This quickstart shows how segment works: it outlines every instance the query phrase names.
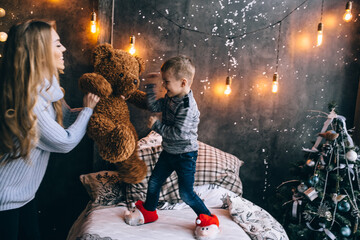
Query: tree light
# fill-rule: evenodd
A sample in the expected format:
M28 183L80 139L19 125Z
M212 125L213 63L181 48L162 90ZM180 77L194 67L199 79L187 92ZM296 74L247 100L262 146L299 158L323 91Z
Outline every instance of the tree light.
M278 91L278 74L276 71L273 76L272 89L272 91L273 93L277 93Z
M130 46L129 53L132 55L134 55L136 51L135 46L135 37L133 34L130 38Z
M317 41L317 46L320 46L322 44L323 38L323 25L321 22L318 24L318 28Z
M230 88L231 82L232 80L230 76L229 75L226 79L226 88L224 92L225 95L229 95L231 92L231 86Z
M91 16L90 29L91 33L96 33L97 29L96 22L96 13L94 12L92 12Z
M344 21L348 22L352 19L352 15L351 11L352 7L352 1L348 1L346 5L345 14L344 12L343 19Z

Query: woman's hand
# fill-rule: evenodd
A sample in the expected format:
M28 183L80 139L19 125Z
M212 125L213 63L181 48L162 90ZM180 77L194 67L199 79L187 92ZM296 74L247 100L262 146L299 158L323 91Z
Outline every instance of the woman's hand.
M99 101L100 99L101 98L96 95L92 93L89 93L85 95L83 99L83 103L84 107L88 107L94 109L94 108Z

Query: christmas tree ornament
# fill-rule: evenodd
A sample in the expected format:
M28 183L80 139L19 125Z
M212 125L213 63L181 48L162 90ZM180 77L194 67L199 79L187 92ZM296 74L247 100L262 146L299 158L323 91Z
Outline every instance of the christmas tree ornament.
M337 206L337 207L340 212L348 212L350 209L351 208L350 203L345 200L341 201Z
M346 159L352 162L355 162L356 161L358 157L357 153L353 150L349 150L346 154Z
M315 166L315 162L311 159L309 159L306 161L306 165L310 167L311 167Z
M343 195L334 193L330 195L332 196L331 197L334 203L335 204L336 204L342 200L347 196L345 195Z
M349 237L351 234L351 229L347 226L345 226L341 228L340 231L341 235L344 237Z
M333 169L334 171L334 166L333 165L329 165L326 167L326 171L331 172Z
M318 166L317 164L317 169L320 170L326 169L325 168L325 166L320 164Z
M300 184L300 186L299 184L297 188L298 192L302 193L308 189L308 187L303 183Z
M330 211L326 211L325 214L325 216L326 220L330 222L331 220L332 222L332 215Z
M332 141L336 139L337 137L338 139L339 134L333 130L328 130L330 131L327 131L323 133L319 133L318 135L322 137L328 141Z
M307 183L308 183L309 186L314 186L315 183L312 178L310 178Z
M308 188L308 189L304 191L304 193L309 200L312 201L318 197L318 194L314 187L312 187Z
M327 212L329 212L329 208L330 209L328 205L325 203L324 204L320 204L320 206L318 208L317 214L321 217L326 217Z
M311 178L315 185L316 184L319 182L319 178L317 174L315 174L315 175L311 177Z

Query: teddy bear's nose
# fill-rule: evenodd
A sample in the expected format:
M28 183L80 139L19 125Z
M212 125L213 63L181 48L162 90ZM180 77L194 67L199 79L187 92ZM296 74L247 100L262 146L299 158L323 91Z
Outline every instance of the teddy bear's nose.
M136 79L134 79L133 83L136 85L138 82L138 80Z

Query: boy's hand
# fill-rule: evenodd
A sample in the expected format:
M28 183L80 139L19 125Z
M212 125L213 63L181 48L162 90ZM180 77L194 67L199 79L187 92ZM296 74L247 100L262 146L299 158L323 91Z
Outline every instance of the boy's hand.
M154 116L150 116L149 120L148 121L148 128L150 128L151 129L154 124L158 119L158 117Z
M158 72L153 72L149 73L145 76L146 84L153 84L157 85L157 84L161 83L162 79L161 78L161 74Z

